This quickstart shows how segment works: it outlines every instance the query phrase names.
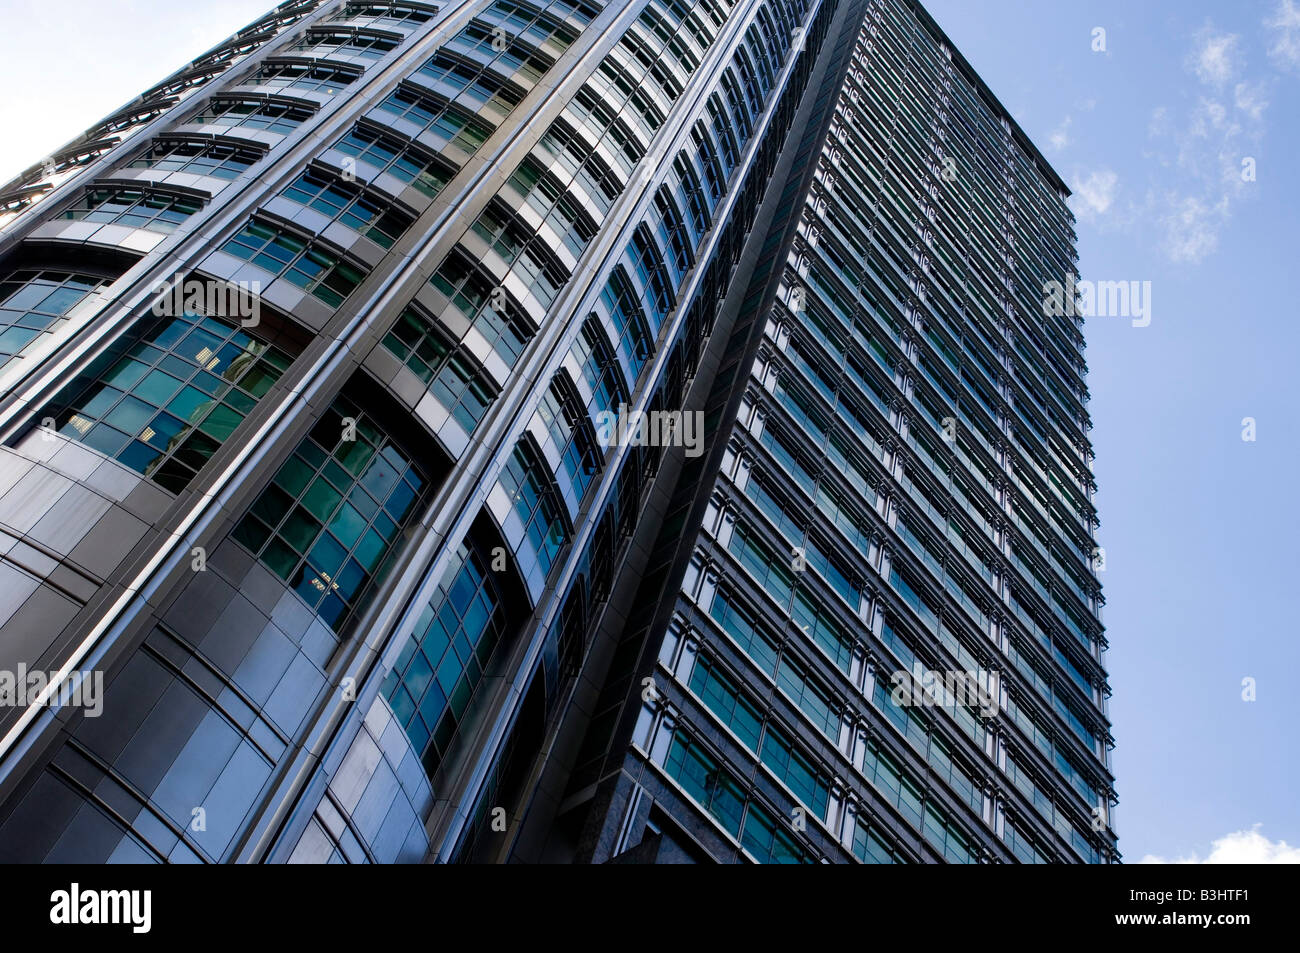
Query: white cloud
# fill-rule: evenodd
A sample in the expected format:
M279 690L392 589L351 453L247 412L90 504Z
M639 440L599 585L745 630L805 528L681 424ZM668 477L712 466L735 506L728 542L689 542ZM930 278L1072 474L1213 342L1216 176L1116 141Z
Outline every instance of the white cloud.
M1300 847L1289 846L1285 841L1272 842L1258 831L1260 825L1256 824L1253 828L1228 834L1213 841L1209 855L1203 859L1193 856L1170 860L1154 855L1145 855L1139 863L1148 864L1300 864Z
M1232 134L1236 132L1227 121L1228 111L1224 104L1214 99L1202 97L1195 112L1192 117L1189 131L1196 137L1207 137L1212 130Z
M1067 115L1062 121L1055 131L1050 134L1049 141L1052 147L1058 151L1065 148L1070 143L1069 130L1072 124L1072 118Z
M1085 178L1075 177L1071 197L1076 215L1082 219L1093 220L1105 214L1114 202L1118 186L1118 175L1109 169L1093 171Z
M1264 82L1253 84L1245 82L1238 82L1234 88L1234 103L1237 108L1248 115L1253 120L1260 120L1269 103L1264 97L1266 89Z
M1204 82L1214 86L1222 86L1234 77L1238 67L1240 39L1238 35L1215 33L1211 27L1207 26L1197 34L1197 45L1192 54L1193 66L1197 76Z
M1273 41L1269 49L1269 54L1278 65L1285 69L1300 70L1300 7L1292 0L1280 0L1273 16L1263 22L1273 35Z
M1228 217L1228 199L1224 195L1217 203L1209 204L1201 198L1191 195L1171 195L1166 198L1166 211L1161 220L1165 231L1165 250L1171 261L1181 264L1194 264L1200 262L1218 247L1218 230Z
M1158 244L1168 259L1175 264L1196 264L1218 250L1220 233L1230 220L1237 203L1256 192L1253 180L1242 175L1245 161L1258 156L1265 129L1265 115L1273 80L1247 76L1239 38L1234 34L1218 33L1208 24L1193 37L1186 68L1205 84L1187 106L1160 106L1152 111L1147 127L1149 147L1143 156L1154 161L1143 204L1111 213L1110 222L1144 221L1159 232Z

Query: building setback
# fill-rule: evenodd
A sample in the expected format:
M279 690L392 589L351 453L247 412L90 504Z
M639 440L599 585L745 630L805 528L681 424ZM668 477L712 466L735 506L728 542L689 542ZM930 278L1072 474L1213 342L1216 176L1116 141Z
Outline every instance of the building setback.
M0 190L0 671L26 675L0 684L0 862L264 862L1115 862L1108 724L1081 319L1044 314L1042 286L1076 267L1066 188L920 6L910 0L325 2L298 0L280 6Z

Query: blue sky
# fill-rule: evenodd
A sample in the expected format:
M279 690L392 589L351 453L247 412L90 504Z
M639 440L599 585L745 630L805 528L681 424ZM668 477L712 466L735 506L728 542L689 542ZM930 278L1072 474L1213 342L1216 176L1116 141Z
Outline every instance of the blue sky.
M1073 189L1084 279L1151 281L1151 324L1141 328L1122 318L1094 318L1086 326L1105 572L1119 803L1114 819L1126 860L1299 860L1300 830L1300 693L1292 686L1300 661L1294 600L1299 522L1293 486L1300 461L1295 373L1300 341L1297 300L1284 283L1300 269L1300 165L1300 1L1216 4L1185 0L1030 3L1023 0L927 0L931 12ZM270 7L272 0L0 0L0 130L0 182L8 179ZM1242 158L1255 159L1255 181L1242 180ZM1246 417L1255 419L1255 441L1241 439ZM1255 701L1242 700L1246 678L1255 679ZM1097 27L1105 29L1105 51L1092 50Z

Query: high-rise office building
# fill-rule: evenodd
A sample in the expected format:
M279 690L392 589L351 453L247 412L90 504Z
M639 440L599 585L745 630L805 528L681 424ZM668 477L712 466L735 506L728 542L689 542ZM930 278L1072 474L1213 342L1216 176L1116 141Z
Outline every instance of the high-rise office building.
M908 0L327 2L296 0L240 32L0 190L0 860L185 862L1114 860L1107 721L1080 329L1042 308L1042 285L1075 267L1064 186L921 8Z
M567 764L560 811L565 847L581 860L820 862L1111 862L1119 859L1108 820L1113 799L1100 603L1081 323L1053 312L1051 297L1075 267L1068 190L918 3L872 0L857 34L788 250L775 305L756 318L763 338L735 381L719 380L716 395L738 405L702 461L678 485L608 670L594 684L583 746ZM537 833L541 845L561 843L554 833Z

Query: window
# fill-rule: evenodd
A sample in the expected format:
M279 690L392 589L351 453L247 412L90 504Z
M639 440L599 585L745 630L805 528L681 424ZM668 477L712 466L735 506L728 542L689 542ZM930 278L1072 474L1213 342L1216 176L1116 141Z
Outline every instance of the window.
M377 33L355 32L314 28L309 30L303 38L291 46L288 50L305 51L309 50L318 55L340 54L374 60L380 59L399 45L400 40Z
M495 284L477 263L471 260L461 247L457 246L451 252L430 280L431 284L462 312L508 365L516 362L533 331L523 317L523 311L506 291Z
M745 746L753 752L758 753L763 716L751 702L744 697L732 679L723 674L707 656L700 655L697 659L691 673L689 687L722 722L733 731Z
M1017 829L1017 826L1008 818L1004 823L1003 840L1022 864L1044 864L1050 862L1047 856L1029 836Z
M855 827L852 849L855 856L864 863L873 864L896 864L904 862L900 854L876 833L874 828L868 827L865 819L860 816Z
M547 222L568 248L575 258L580 257L588 243L595 237L598 229L589 212L566 191L555 201L555 208L547 217Z
M726 191L726 175L718 159L715 149L707 132L701 122L697 124L691 134L696 144L698 158L704 170L712 205L716 205Z
M407 120L421 127L424 133L430 133L472 155L486 140L493 130L492 125L475 117L464 109L454 104L442 102L408 87L400 87L379 104L378 108L392 114L398 119Z
M758 628L749 617L736 606L727 595L719 591L715 596L709 610L711 616L763 672L770 676L777 673L779 650L775 641ZM834 735L838 736L838 718Z
M410 215L351 186L315 170L308 170L282 193L284 197L328 216L385 248L390 248L414 221Z
M223 246L222 251L250 262L278 277L282 276L332 307L337 307L366 276L361 270L285 231L253 220L242 231Z
M739 146L732 128L738 128L744 142L750 136L747 126L734 127L722 108L717 94L713 94L708 103L708 107L714 133L720 143L725 166L728 171L735 168L739 161ZM724 89L728 89L730 97L729 87L725 86L729 73L724 76Z
M840 729L840 719L829 693L816 684L805 665L790 653L781 657L776 676L778 686L823 733L833 741L838 741Z
M653 80L669 103L674 102L683 90L682 84L661 54L661 50L651 47L639 34L628 32L622 38L620 43L633 59L638 62L645 68L648 75Z
M111 187L91 189L75 204L62 213L61 218L107 224L167 233L174 231L181 223L201 209L204 203L202 199L154 189Z
M664 763L664 770L685 789L688 795L718 821L734 837L739 837L746 798L736 779L721 770L715 760L706 753L688 737L680 733L675 735Z
M413 307L407 307L384 339L384 346L407 365L430 389L466 432L472 433L497 394L497 388L487 374L467 352L453 344L434 319Z
M750 527L737 522L727 549L755 578L759 585L781 606L788 606L793 584L793 572L790 568L790 556L774 556L768 547Z
M825 820L828 800L828 786L826 781L812 765L806 757L796 750L792 741L780 730L769 724L764 733L760 755L762 762L793 791L798 800L820 819Z
M292 133L297 127L311 118L315 107L262 100L241 100L215 99L207 107L188 121L193 123L264 129L283 136Z
M106 278L48 270L44 271L22 269L12 271L0 278L0 367L5 366L14 357L22 353L45 332L53 332L67 320L73 310L91 294L109 284L110 280Z
M290 364L289 356L221 319L189 313L156 319L131 343L114 349L106 360L107 369L69 389L55 413L58 431L140 472L174 494L184 489L215 451L224 443Z
M500 203L499 199L493 198L476 221L471 225L471 229L491 247L508 265L513 264L533 238L533 232Z
M684 196L694 230L697 245L711 226L711 211L694 165L685 152L681 152L675 160L673 166L678 178L680 194Z
M561 470L567 479L562 486L563 495L571 513L576 514L580 502L595 476L601 469L600 456L597 450L595 436L590 420L582 410L575 396L571 393L567 375L558 375L540 402L537 413L561 457Z
M522 547L525 543L535 556L535 570L518 550L522 571L535 585L543 582L562 547L568 542L569 534L556 493L548 472L535 451L524 440L516 448L500 476L500 484L506 492L523 527Z
M408 183L430 198L435 197L447 183L453 173L441 161L415 148L404 145L397 140L359 125L337 143L334 148L400 180Z
M679 784L689 797L708 813L760 863L813 863L810 853L776 819L776 815L747 795L739 780L725 769L691 737L681 730L674 734L662 767L665 772Z
M385 575L407 524L414 518L427 483L406 452L386 435L370 413L364 412L345 397L338 398L324 414L236 527L233 536L300 595L335 632L341 631L347 620L364 606L372 584Z
M548 10L553 10L555 16L566 15L570 18L580 21L584 26L589 23L597 16L601 8L600 4L591 4L585 3L580 0L553 0Z
M585 85L577 93L566 108L570 124L575 126L580 123L586 126L597 141L605 140L609 151L621 171L622 181L628 180L640 159L645 154L645 147L638 138L634 136L623 118L598 94Z
M559 197L566 187L561 173L568 173L570 186L576 183L602 215L608 212L613 203L622 193L622 183L609 167L574 130L570 122L562 116L555 120L539 142L536 151L541 159L540 165L534 159L526 159L532 166L528 182L512 178L511 183L521 195L533 199L537 180L544 175L546 166L560 187L552 196L549 190L542 204L533 203L544 216L552 203L565 203L568 197ZM575 203L573 215L566 213L566 218L574 221L575 215L591 218ZM594 236L595 226L592 222L589 234L583 236L583 246Z
M526 42L521 42L518 31L505 24L499 28L505 30L506 48L498 49L501 34L494 31L494 26L478 17L444 45L444 49L465 57L471 61L487 64L495 71L527 89L535 85L553 64L551 59Z
M450 746L474 692L484 676L493 653L509 633L508 614L502 592L488 564L473 545L462 545L429 603L425 606L398 660L380 687L422 759L429 777L433 776Z
M932 632L937 631L938 621L937 614L927 601L916 592L907 577L891 566L889 582L910 606L915 610L922 621Z
M502 120L523 100L522 92L512 83L479 65L466 62L439 52L416 71L437 88L439 93L450 99L458 99L476 110L487 109Z
M388 2L349 2L334 19L339 20L365 19L376 25L387 26L397 26L404 29L412 28L431 19L437 12L437 7L424 8L419 5Z
M665 115L652 95L641 86L644 73L635 69L629 70L612 58L606 58L590 81L592 88L599 91L600 96L623 116L637 120L642 128L644 141L649 142L665 120ZM625 108L629 104L633 106L632 111Z
M251 85L318 91L331 95L345 88L359 77L360 72L331 65L320 65L280 62L272 62L264 65L247 82Z
M674 273L672 283L679 284L694 263L694 253L690 236L679 208L669 188L665 185L655 195L655 205L658 216L656 229L661 245L671 252L667 260Z
M825 607L821 605L816 595L805 588L799 590L793 603L792 618L810 640L824 651L835 665L847 674L851 667L854 639Z
M556 202L563 193L564 189L547 170L542 167L532 156L526 156L510 177L507 184L531 205L542 218L548 215Z
M262 158L263 152L249 147L226 145L214 142L202 142L183 140L158 140L129 164L128 168L147 168L170 172L185 172L190 174L210 176L228 180L233 180Z
M741 841L743 847L761 864L797 864L812 863L805 850L784 828L783 824L777 822L771 814L756 804L751 803L746 814Z
M507 32L523 39L523 45L539 47L551 39L562 48L566 48L576 39L576 35L559 21L566 12L563 6L572 8L577 5L555 4L556 9L554 13L547 9L544 0L536 3L518 2L511 0L498 0L480 13L479 22L498 24L505 28Z
M650 339L643 310L633 287L622 265L616 265L601 295L601 299L613 323L619 351L627 362L629 380L636 381L651 351Z
M641 225L634 232L629 250L638 277L647 294L646 303L650 305L653 316L652 327L657 332L663 320L671 311L676 301L675 291L667 271L661 251L645 226Z
M602 328L596 321L588 318L570 353L581 369L582 376L591 390L593 397L587 408L593 417L600 412L617 413L618 404L627 400L621 372Z
M660 13L653 4L647 6L637 18L655 34L661 45L671 51L686 74L690 75L699 65L699 59L677 30L693 16L690 6L669 2L662 5L667 13ZM706 50L709 43L707 37L701 37L697 32L696 41Z

